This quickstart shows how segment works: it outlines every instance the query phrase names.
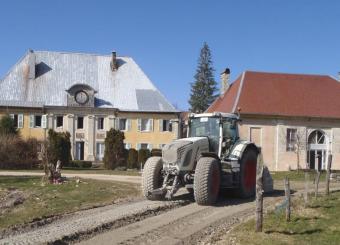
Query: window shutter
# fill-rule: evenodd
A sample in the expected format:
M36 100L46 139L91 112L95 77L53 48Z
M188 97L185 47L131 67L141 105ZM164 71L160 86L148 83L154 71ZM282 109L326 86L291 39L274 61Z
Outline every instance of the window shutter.
M153 119L150 119L150 131L153 131Z
M159 131L162 132L163 132L163 119L159 119Z
M152 144L148 144L148 148L151 152L153 145Z
M130 131L131 129L131 119L126 119L127 126L125 127L127 127L127 131Z
M141 148L141 144L139 143L137 143L137 150L140 150Z
M14 114L9 114L10 117L13 121L14 119Z
M141 131L141 119L139 117L138 122L138 131Z
M132 144L128 143L126 145L127 150L131 149L131 145Z
M173 123L170 119L168 126L169 127L168 130L170 132L172 132L173 128Z
M24 122L24 115L22 114L18 114L18 128L23 128Z
M34 128L34 115L30 115L29 118L30 118L29 122L29 126L30 128Z
M47 115L42 115L41 120L41 127L45 129L47 128Z

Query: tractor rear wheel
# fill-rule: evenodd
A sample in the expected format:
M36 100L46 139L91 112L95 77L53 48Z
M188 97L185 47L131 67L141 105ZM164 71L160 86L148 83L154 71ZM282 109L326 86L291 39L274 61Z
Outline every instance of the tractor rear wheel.
M196 167L194 181L194 195L196 203L200 205L210 205L215 203L218 197L219 192L220 188L220 165L218 160L214 158L208 157L203 157L199 159Z
M162 162L161 157L150 157L146 162L143 170L142 177L142 192L145 197L150 200L160 200L164 198L165 194L152 194L153 191L161 187L162 187L163 181L163 177L161 171L163 167L163 163Z
M253 197L255 195L256 183L256 176L257 156L258 154L255 148L248 148L243 154L240 165L240 185L239 190L238 192L240 197L245 198Z

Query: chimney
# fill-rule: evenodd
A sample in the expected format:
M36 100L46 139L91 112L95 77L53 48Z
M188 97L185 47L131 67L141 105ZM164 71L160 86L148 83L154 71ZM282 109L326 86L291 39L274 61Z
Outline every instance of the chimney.
M36 57L34 51L30 49L28 53L29 57L28 58L28 68L29 66L28 77L30 79L35 79L35 73Z
M117 60L116 52L114 51L112 51L111 61L110 63L111 69L112 71L116 71L118 69Z
M224 93L229 89L229 82L230 74L230 70L231 69L227 68L221 73L221 96L225 94Z

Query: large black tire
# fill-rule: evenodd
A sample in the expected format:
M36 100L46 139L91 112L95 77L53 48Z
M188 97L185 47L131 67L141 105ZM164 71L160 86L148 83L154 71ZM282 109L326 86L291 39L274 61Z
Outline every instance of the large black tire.
M220 188L220 180L221 176L220 169L220 165L218 160L214 158L208 157L203 157L199 159L196 167L194 181L194 195L196 203L200 205L211 205L215 203L218 197Z
M161 187L163 182L163 177L161 173L163 166L162 162L161 157L150 157L146 162L143 170L142 177L142 192L145 197L150 200L160 200L164 198L165 194L152 194L152 191Z
M240 186L238 191L238 195L242 198L249 198L255 196L256 186L256 176L257 156L258 154L255 148L251 147L250 147L245 150L241 159L240 166Z

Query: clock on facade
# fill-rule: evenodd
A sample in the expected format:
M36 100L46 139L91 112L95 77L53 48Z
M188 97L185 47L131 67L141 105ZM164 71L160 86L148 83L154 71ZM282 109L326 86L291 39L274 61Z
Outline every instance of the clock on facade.
M88 99L89 99L88 95L85 91L81 90L82 91L78 91L75 95L75 98L76 102L80 104L84 104L87 103Z

